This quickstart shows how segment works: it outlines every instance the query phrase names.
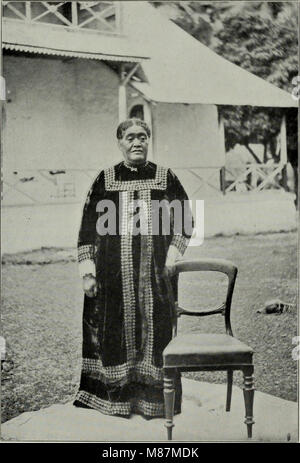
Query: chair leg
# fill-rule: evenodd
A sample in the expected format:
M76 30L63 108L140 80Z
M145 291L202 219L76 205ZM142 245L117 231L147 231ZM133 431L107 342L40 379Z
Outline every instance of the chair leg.
M244 386L243 390L245 406L246 415L245 416L245 423L247 426L247 430L248 438L252 438L252 425L254 424L253 415L254 388L254 384L253 371L254 370L253 366L249 366L243 370L244 380Z
M166 417L165 427L167 428L167 432L168 440L172 440L172 428L174 427L173 420L174 411L175 393L175 377L176 369L164 369L164 391L165 413L165 419Z
M233 376L233 372L232 370L228 370L227 373L227 391L226 406L226 410L227 412L230 411L231 405L232 390Z

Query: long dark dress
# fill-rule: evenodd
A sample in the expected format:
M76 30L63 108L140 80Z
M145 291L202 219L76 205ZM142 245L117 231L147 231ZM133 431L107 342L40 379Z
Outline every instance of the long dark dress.
M170 307L162 274L169 245L172 244L180 250L181 254L185 251L190 235L184 232L174 234L174 214L170 213L171 230L169 234L163 234L160 223L160 233L156 235L151 234L152 200L188 200L187 195L175 174L169 169L148 162L146 165L132 170L123 163L101 172L91 187L84 208L78 243L79 261L86 259L93 259L96 267L96 278L99 285L97 296L92 298L85 296L83 318L83 359L80 386L74 405L96 409L106 414L128 416L132 413L138 413L148 417L164 416L162 353L172 336ZM112 200L121 218L116 220L116 234L100 236L96 230L96 223L101 213L96 211L97 202L104 199ZM147 226L148 233L135 235L125 230L133 211L130 205L134 199L143 200L146 205L148 221ZM178 375L175 398L175 414L181 411L181 381ZM173 280L174 291L177 291L177 281L176 276Z

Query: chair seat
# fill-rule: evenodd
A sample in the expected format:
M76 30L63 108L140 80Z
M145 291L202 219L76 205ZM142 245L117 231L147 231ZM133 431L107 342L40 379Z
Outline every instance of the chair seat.
M253 349L232 336L225 334L206 334L198 333L196 334L190 333L183 335L179 335L172 340L164 350L163 355L164 363L164 367L181 367L213 365L220 365L252 364Z

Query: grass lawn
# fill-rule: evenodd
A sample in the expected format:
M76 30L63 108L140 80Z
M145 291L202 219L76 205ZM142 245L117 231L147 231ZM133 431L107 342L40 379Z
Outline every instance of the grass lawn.
M23 412L36 410L59 402L64 403L72 400L78 386L81 363L81 324L83 295L78 275L74 250L43 249L39 251L4 256L2 271L2 334L7 342L7 355L14 363L14 369L2 374L2 422L12 418ZM232 325L235 336L253 347L254 351L256 389L289 400L297 401L297 363L292 358L292 338L297 335L297 312L296 308L297 286L297 234L292 232L251 236L218 237L209 239L199 248L188 248L186 258L207 257L219 257L231 259L239 268L232 308ZM181 305L186 308L214 307L224 300L225 277L204 272L181 275L179 292ZM183 317L179 320L179 333L197 330L223 332L224 319L219 315L205 318ZM289 312L278 315L266 315L257 313L267 299L279 298L294 305ZM186 376L211 382L225 382L225 372L185 374ZM241 374L237 372L234 376L234 383L241 386Z

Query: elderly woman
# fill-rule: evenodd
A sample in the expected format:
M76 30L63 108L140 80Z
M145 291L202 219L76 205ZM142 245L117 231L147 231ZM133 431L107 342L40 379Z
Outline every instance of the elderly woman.
M83 328L83 360L80 387L74 402L76 406L94 408L106 414L128 416L132 413L137 413L149 418L164 416L162 353L172 336L170 306L163 276L167 273L171 278L176 292L177 278L173 275L175 262L184 253L191 235L191 227L184 227L181 220L175 220L174 208L167 206L174 200L182 206L182 216L188 217L190 212L183 214L188 202L186 193L175 174L169 169L147 161L148 144L151 134L148 125L140 119L129 119L119 125L117 131L118 144L124 158L122 162L99 173L90 190L84 207L78 242L78 256L80 272L83 279L84 299ZM179 413L181 406L181 382L178 376L175 398L175 413ZM110 205L115 206L110 210L116 212L116 220L107 213ZM139 206L139 220L135 222L135 204ZM139 234L132 227L143 222ZM158 214L154 215L156 204L163 205ZM106 219L112 223L112 228L104 227ZM166 211L169 223L162 223Z

